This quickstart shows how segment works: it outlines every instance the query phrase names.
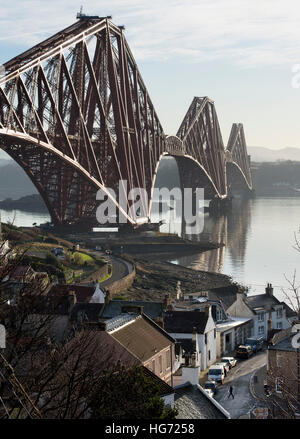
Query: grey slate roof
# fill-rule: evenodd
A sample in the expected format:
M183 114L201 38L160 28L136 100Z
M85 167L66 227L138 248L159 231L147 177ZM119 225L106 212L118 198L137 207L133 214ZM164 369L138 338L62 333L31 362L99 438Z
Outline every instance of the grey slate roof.
M208 316L205 312L195 311L166 311L163 316L164 324L164 328L166 332L173 333L185 333L192 334L194 326L197 330L197 334L204 334L208 318Z
M106 326L106 330L109 332L121 327L127 323L131 322L137 319L138 316L134 314L124 313L119 315L118 315L110 319L105 321Z
M212 402L208 401L210 400L204 396L196 386L189 385L179 388L175 389L175 405L178 410L178 415L175 417L178 419L226 419L225 415L214 406Z
M112 318L122 313L122 306L132 306L143 307L143 313L152 319L157 317L161 317L163 312L163 302L135 301L113 300L106 304L101 318L105 319Z
M297 313L289 306L284 302L281 302L285 310L286 310L286 314L287 318L294 317L298 316L297 315Z
M274 346L270 345L269 344L268 349L273 350L288 351L292 351L297 352L297 349L292 346L292 339L295 334L292 334L292 335L277 343Z
M104 304L92 303L77 303L73 308L71 314L71 320L75 320L78 318L82 317L84 321L97 322L104 306Z
M234 285L230 285L230 286L211 289L208 293L208 297L210 300L221 301L223 301L222 302L225 309L226 311L236 300L238 292L238 287Z
M261 294L259 295L248 296L245 300L246 304L253 310L256 308L262 308L266 310L271 310L274 306L275 305L280 305L281 303L275 296L266 294Z

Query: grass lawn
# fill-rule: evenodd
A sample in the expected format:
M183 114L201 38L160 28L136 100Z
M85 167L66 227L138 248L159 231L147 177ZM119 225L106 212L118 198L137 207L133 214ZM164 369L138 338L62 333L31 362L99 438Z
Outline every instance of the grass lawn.
M74 252L71 257L72 263L75 260L80 260L80 262L83 266L84 265L86 261L86 263L92 263L92 264L96 261L92 257L84 253L78 252Z

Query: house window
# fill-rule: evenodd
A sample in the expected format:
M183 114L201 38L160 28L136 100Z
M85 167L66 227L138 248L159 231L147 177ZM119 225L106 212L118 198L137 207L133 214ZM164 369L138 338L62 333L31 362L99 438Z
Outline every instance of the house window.
M214 338L216 338L216 329L214 329Z
M208 354L208 359L210 362L211 356L210 350L209 349Z
M264 335L264 326L259 326L258 329L258 334L262 335L263 333Z
M207 334L205 334L205 344L207 344Z
M216 317L217 321L221 321L222 319L222 312L221 310L217 308L216 311Z
M152 363L152 372L155 373L155 360L153 360Z
M276 361L277 367L282 367L282 354L281 352L277 352L276 355Z
M169 349L166 353L166 360L167 368L170 368L171 366L171 358L170 351Z
M259 322L264 321L264 314L265 313L261 312L259 313L258 314L258 320Z
M277 322L277 329L282 329L282 322Z
M162 357L160 354L159 359L159 368L160 374L161 374L163 370L162 363Z
M277 319L281 319L282 317L282 308L280 308L276 310L276 313Z
M278 376L275 380L276 392L278 393L282 393L283 387L283 379L279 377Z

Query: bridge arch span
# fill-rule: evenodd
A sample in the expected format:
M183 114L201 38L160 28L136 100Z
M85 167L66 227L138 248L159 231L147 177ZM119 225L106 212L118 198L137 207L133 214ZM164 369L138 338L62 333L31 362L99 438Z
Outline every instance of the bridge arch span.
M100 188L122 213L127 218L130 223L134 224L134 221L119 204L117 199L115 199L104 185L92 175L77 161L71 158L52 145L27 135L26 138L23 133L10 130L6 130L0 129L0 148L4 150L13 160L21 166L37 189L44 201L49 211L53 222L57 225L68 221L72 221L72 216L68 216L68 209L77 201L77 204L83 211L80 216L90 217L91 215L95 215L97 205L96 194ZM65 172L61 169L57 175L60 180L65 178L65 184L61 181L49 181L49 174L45 168L45 173L41 172L41 163L45 160L44 153L47 153L47 170L51 169L51 178L55 177L55 168L58 166L64 168ZM63 202L62 198L64 193L76 190L80 193L80 188L83 192L80 204L76 199L68 197L68 203ZM33 163L37 163L39 160L39 166L36 173Z

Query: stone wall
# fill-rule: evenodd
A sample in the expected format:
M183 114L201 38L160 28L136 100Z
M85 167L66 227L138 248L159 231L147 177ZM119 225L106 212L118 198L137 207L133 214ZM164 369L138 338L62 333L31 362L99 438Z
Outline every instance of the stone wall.
M111 298L115 295L125 291L132 286L136 273L135 266L133 266L133 271L123 278L113 282L108 286L105 288L109 291L110 295L110 299Z

